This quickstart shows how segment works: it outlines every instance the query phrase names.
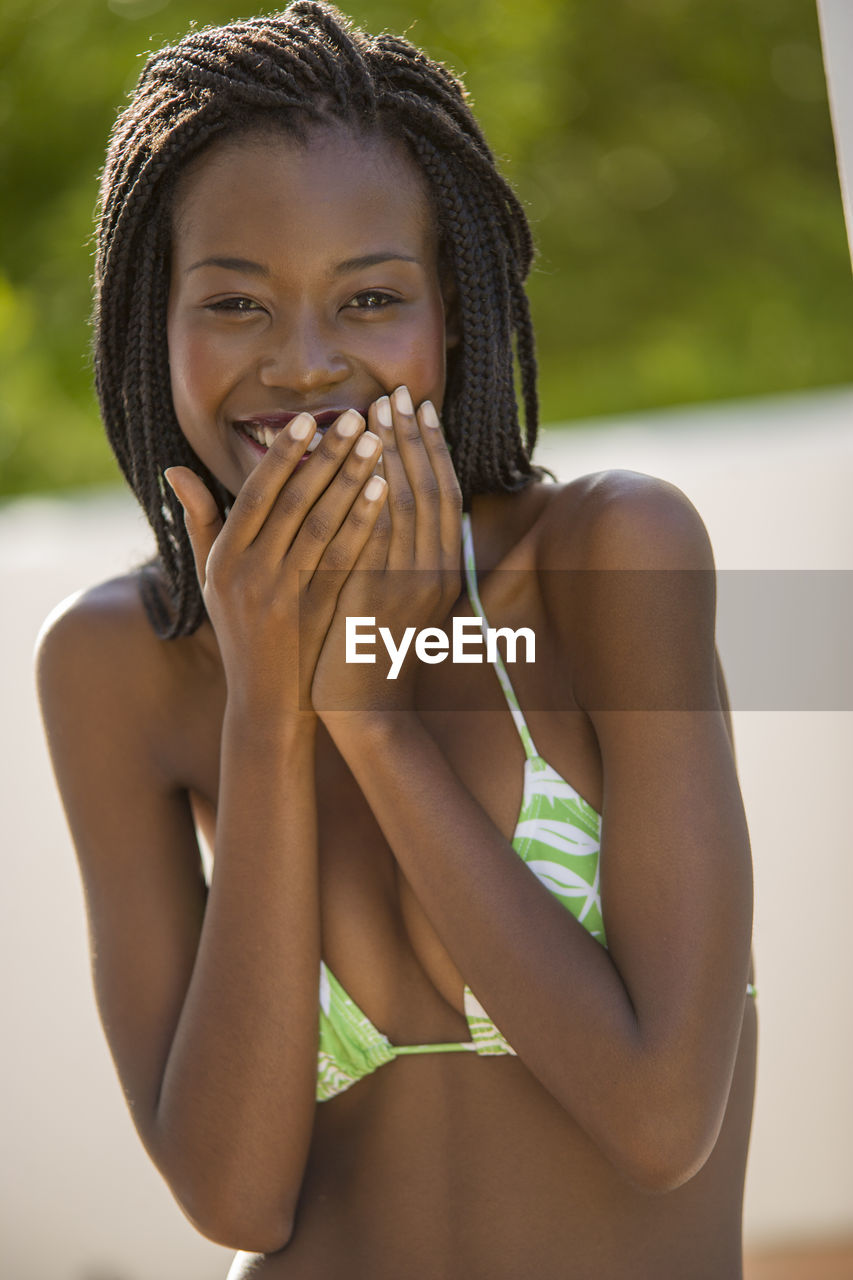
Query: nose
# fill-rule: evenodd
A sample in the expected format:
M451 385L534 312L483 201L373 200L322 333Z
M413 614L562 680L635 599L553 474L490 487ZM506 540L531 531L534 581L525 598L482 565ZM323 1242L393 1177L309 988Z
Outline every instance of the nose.
M306 397L345 381L351 373L350 362L342 351L334 327L321 317L303 312L299 314L291 313L282 317L269 331L268 342L260 363L260 378L263 385L289 390L299 397Z

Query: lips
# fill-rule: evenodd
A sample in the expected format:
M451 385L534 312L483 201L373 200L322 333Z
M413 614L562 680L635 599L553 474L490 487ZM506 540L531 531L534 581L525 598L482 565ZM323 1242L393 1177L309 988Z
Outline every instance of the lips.
M285 428L290 421L299 416L298 412L283 411L269 414L261 414L234 421L234 425L239 434L264 453L270 447L278 433ZM309 455L318 444L323 434L349 406L325 410L318 410L312 413L318 430L308 445L305 456ZM301 412L312 412L308 410Z

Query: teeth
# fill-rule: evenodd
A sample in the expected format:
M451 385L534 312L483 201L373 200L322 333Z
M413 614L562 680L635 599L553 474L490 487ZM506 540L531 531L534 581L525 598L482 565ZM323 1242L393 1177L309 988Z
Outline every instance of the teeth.
M244 432L258 443L264 445L267 449L271 446L277 433L271 428L259 424L249 423L242 423Z
M243 422L242 427L243 431L251 438L267 448L271 446L279 432L270 427L255 423ZM322 431L318 430L306 448L306 452L313 452L322 438Z

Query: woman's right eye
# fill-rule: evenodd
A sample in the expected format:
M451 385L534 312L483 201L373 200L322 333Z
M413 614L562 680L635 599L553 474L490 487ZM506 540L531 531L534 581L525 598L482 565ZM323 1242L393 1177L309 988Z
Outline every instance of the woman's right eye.
M258 303L251 299L240 295L236 295L216 300L205 305L207 309L216 312L228 312L240 314L247 314L263 310Z

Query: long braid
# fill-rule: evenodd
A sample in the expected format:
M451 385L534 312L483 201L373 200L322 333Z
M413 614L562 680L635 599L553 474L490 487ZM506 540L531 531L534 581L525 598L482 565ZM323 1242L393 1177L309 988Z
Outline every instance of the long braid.
M142 597L153 627L164 638L191 633L205 617L180 505L162 478L164 467L183 463L201 475L225 513L232 499L192 451L177 422L171 397L165 318L169 292L171 217L177 179L188 163L218 138L259 127L284 129L303 139L311 124L341 122L357 133L404 140L425 178L438 225L440 258L455 279L462 341L449 360L443 422L466 507L475 493L517 490L541 472L529 462L537 433L536 365L532 327L523 284L533 259L533 243L524 210L499 172L457 77L400 37L363 35L330 4L299 0L279 14L196 31L149 57L132 98L113 129L101 185L94 320L96 383L107 433L122 470L146 512L158 542L158 558L141 576ZM526 433L522 439L514 386L514 358L518 363Z

